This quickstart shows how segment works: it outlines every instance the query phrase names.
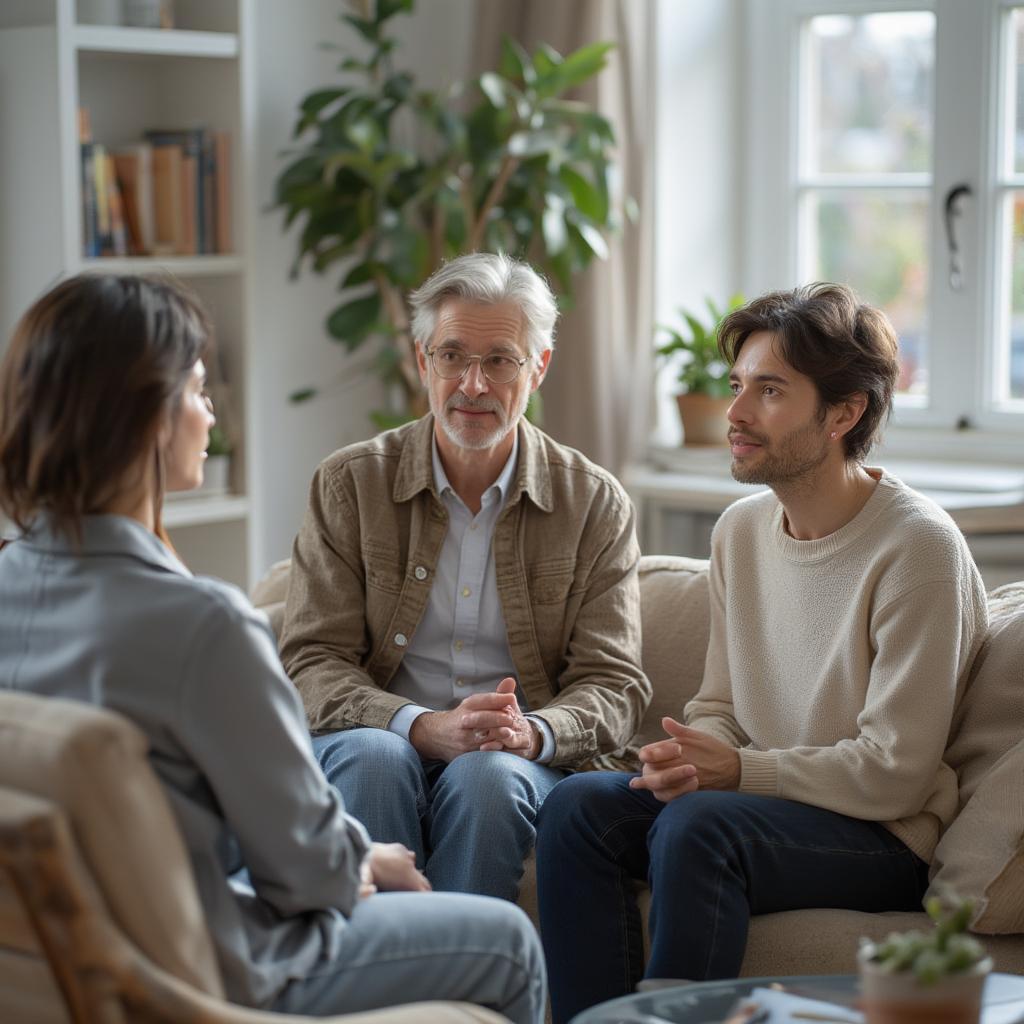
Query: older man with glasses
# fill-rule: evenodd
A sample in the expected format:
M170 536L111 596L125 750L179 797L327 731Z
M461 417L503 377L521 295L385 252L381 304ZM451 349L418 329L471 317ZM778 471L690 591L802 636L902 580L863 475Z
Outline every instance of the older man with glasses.
M419 372L429 394L430 412L419 420L329 455L314 475L307 514L296 540L280 654L302 696L321 766L376 841L404 843L435 888L515 899L524 859L534 844L536 814L549 791L570 771L597 760L612 766L623 756L650 698L650 685L640 667L638 555L632 506L616 479L573 450L557 444L524 418L530 395L539 387L550 363L557 309L548 285L530 266L504 256L478 253L456 258L440 269L411 296Z

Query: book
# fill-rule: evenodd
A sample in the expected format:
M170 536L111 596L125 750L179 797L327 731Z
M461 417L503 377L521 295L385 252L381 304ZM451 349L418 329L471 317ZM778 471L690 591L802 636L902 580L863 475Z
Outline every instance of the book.
M91 120L88 110L84 107L78 109L77 115L80 150L80 180L82 223L81 227L83 256L88 257L99 256L96 201L94 145L91 133Z
M204 140L207 133L205 128L183 129L149 129L144 134L156 152L166 146L177 147L181 151L183 164L181 184L182 193L181 214L183 221L179 242L178 253L194 254L204 251L203 226L205 217L203 179L203 160Z
M125 257L128 253L127 232L121 191L117 178L113 158L109 152L103 152L103 182L109 227L109 231L100 255L119 257Z
M152 254L155 240L152 147L149 143L142 142L117 147L112 152L116 176L121 190L128 238L129 249L132 255L143 256Z
M167 144L152 147L152 162L154 226L153 254L172 255L182 251L184 227L182 206L183 188L183 154L180 146Z
M181 197L181 217L182 227L179 254L193 255L200 252L201 204L202 194L200 175L199 158L193 153L185 151L182 158Z
M80 180L82 216L82 250L85 257L94 257L99 255L96 200L94 145L91 141L80 142L81 161L81 176Z

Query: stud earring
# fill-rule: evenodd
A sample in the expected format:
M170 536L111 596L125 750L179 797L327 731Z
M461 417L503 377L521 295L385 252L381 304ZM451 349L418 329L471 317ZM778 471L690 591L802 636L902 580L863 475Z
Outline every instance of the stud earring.
M830 439L832 440L836 440L837 438L837 432L833 431L830 434Z

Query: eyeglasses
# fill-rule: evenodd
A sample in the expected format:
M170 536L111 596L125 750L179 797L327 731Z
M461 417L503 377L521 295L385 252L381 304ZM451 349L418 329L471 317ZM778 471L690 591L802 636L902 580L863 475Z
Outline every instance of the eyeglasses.
M497 384L508 384L515 380L530 357L519 358L494 352L481 356L472 356L455 347L444 346L427 349L426 353L436 374L446 380L463 379L473 362L479 362L481 371L488 381Z

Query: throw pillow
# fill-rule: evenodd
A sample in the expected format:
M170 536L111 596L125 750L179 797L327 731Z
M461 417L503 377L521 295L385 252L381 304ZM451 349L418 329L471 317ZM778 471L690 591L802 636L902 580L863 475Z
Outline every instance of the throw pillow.
M952 725L951 739L943 759L958 773L961 809L965 806L982 780L998 760L1024 736L1024 592L1024 583L1010 583L989 593L989 630L972 666L966 688Z
M940 839L932 862L931 883L926 898L951 888L959 896L973 901L975 908L971 928L985 935L1024 932L1024 739L998 760L980 782L966 805Z

